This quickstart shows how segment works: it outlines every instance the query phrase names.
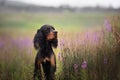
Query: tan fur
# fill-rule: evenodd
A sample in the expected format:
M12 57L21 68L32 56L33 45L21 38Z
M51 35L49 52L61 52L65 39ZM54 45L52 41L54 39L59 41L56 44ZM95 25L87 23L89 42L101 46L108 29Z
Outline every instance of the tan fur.
M47 57L43 59L43 62L49 61L53 67L54 65L55 67L55 59L54 55L50 55L52 56L49 58Z

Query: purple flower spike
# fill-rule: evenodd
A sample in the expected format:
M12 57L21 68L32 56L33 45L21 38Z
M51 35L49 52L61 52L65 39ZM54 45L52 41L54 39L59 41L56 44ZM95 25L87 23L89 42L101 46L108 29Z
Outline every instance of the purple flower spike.
M63 47L65 42L64 39L61 39L59 45L60 49L61 48Z
M58 52L58 58L60 61L61 56L60 52L59 54Z
M106 28L110 33L112 29L110 22L109 23L108 19L105 19L104 23Z
M98 42L98 37L95 33L93 37L94 41L94 42Z
M105 56L104 58L104 64L107 64L108 62L108 60Z
M0 42L0 47L1 49L4 45L4 43L2 42Z
M90 35L88 31L86 34L86 39L90 39L89 38Z
M58 60L62 62L64 61L63 56L62 58L61 53L58 53Z
M81 65L81 66L83 69L87 68L87 62L85 61L83 61Z
M74 71L77 72L78 72L78 65L76 64L74 64Z

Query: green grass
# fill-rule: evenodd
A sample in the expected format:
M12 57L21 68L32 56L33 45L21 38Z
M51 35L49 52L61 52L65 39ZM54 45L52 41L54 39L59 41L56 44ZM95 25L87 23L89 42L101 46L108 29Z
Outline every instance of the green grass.
M1 20L0 21L0 27L15 27L30 28L36 28L36 29L40 27L41 25L45 24L49 24L53 25L58 28L60 29L64 28L66 30L70 30L68 29L73 30L73 29L75 30L86 28L96 27L97 25L97 27L101 26L104 21L105 17L109 15L114 15L111 13L30 13L23 12L19 13L0 13Z
M54 26L58 32L59 45L57 49L54 49L56 55L57 61L57 65L56 80L119 80L120 78L120 66L119 62L120 58L119 53L119 44L116 39L118 38L119 40L119 36L116 36L112 31L110 32L105 29L104 22L105 18L110 16L111 23L110 23L114 29L115 26L115 32L120 32L119 29L119 22L120 20L116 18L116 21L113 20L111 18L113 15L116 16L120 14L116 13L43 13L27 13L23 12L19 13L2 13L1 11L0 15L1 19L0 20L0 80L32 80L33 71L34 67L34 61L37 51L34 50L33 45L33 38L37 30L38 29L44 24L50 24ZM81 65L85 60L87 62L87 66L84 70L81 66ZM79 66L76 68L73 66L75 65Z

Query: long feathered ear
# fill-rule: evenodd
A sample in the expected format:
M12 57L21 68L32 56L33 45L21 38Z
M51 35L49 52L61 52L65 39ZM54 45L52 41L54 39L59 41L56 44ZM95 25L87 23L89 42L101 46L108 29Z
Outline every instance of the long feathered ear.
M36 34L35 35L33 40L34 46L34 47L36 50L40 48L39 44L39 40L40 34L39 35L40 30L38 29Z
M41 29L37 30L37 32L34 37L33 41L34 45L34 47L37 51L39 48L41 52L44 52L45 47L44 43L45 44L44 36L41 30L39 30Z
M54 48L57 48L58 44L58 39L56 38L57 39L53 39L51 43Z

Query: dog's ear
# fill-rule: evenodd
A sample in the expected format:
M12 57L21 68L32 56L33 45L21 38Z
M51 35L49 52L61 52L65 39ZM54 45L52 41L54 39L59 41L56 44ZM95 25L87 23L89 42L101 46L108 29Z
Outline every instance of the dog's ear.
M55 48L57 48L58 44L58 39L56 38L51 41L51 45Z
M40 29L38 29L37 32L38 34L40 31Z
M44 36L41 30L39 29L38 29L36 34L35 35L33 40L34 46L34 47L36 50L41 49L42 53L45 47L44 43L45 44Z
M36 34L35 35L33 40L34 46L34 47L36 50L39 49L40 45L39 47L39 34L40 30L38 29Z
M33 42L34 43L34 47L36 50L40 48L40 39L42 38L42 34L40 29L38 29L37 32L34 37Z

